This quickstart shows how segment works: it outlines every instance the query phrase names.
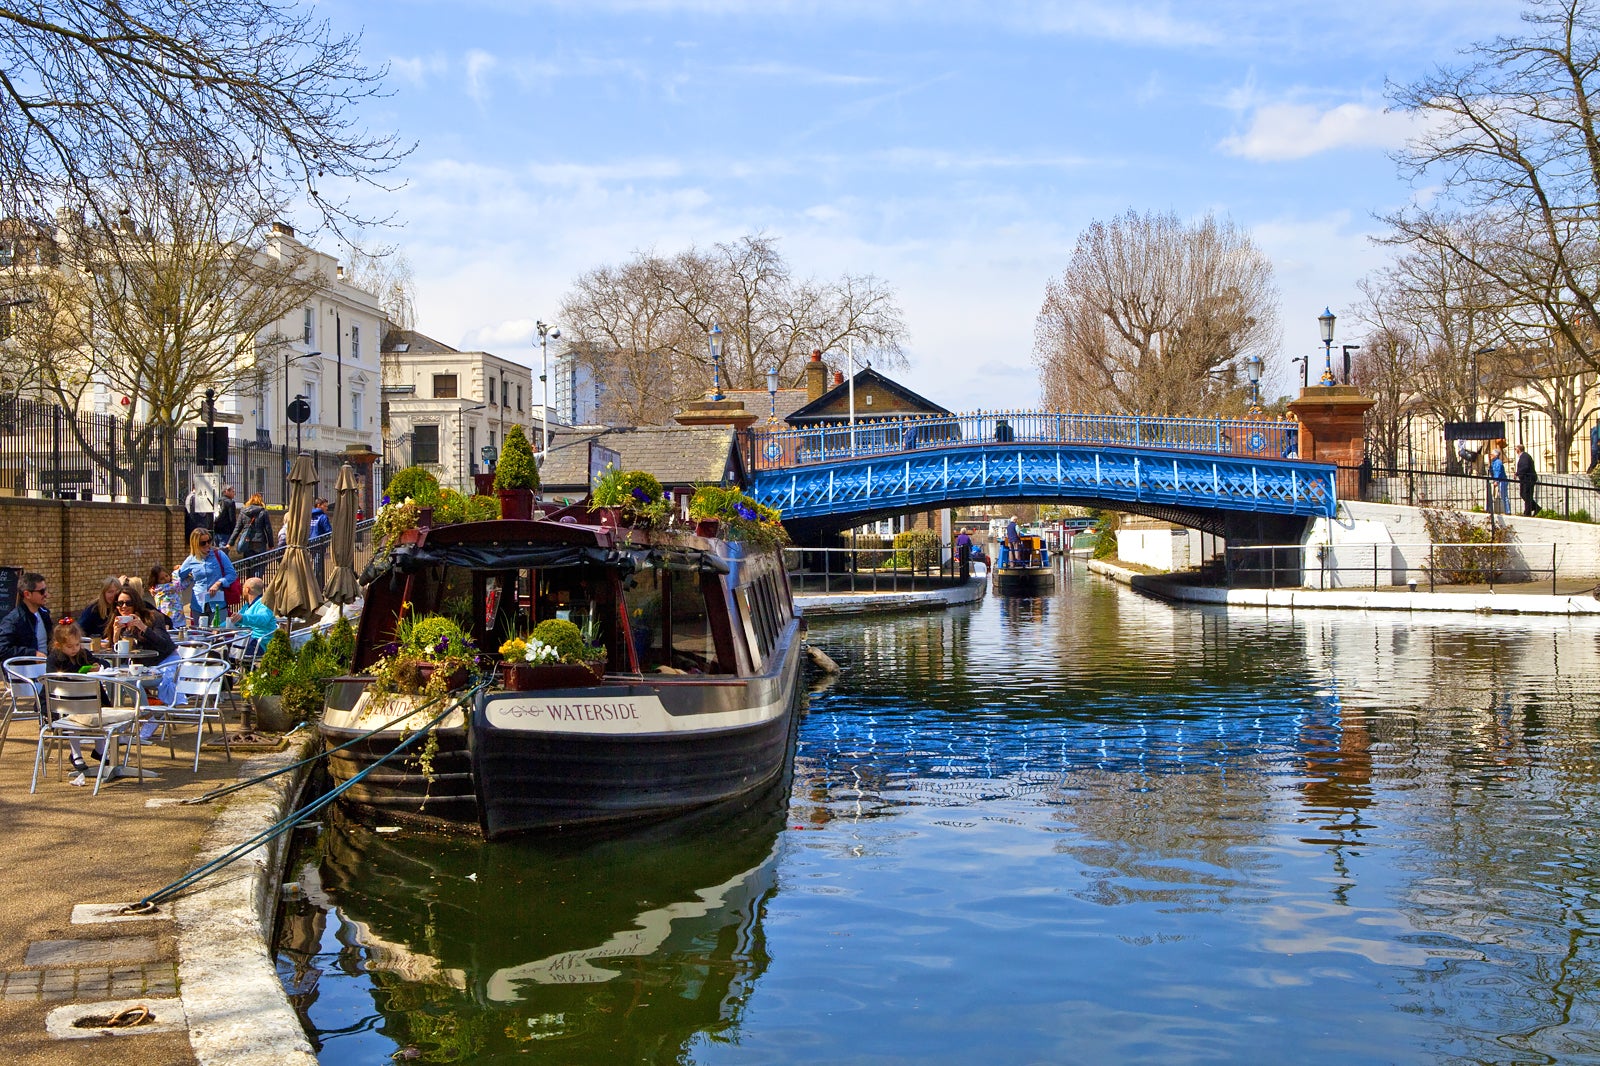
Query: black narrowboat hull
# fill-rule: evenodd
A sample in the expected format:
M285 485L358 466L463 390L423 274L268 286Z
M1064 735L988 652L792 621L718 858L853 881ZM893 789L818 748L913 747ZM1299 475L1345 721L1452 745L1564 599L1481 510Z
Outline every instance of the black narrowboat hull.
M340 800L359 820L373 824L403 824L453 833L465 830L476 833L479 821L466 728L461 725L448 728L435 727L439 747L431 756L432 773L425 772L418 760L427 738L417 741L403 753L379 765L340 796ZM343 750L332 750L367 733L369 729L343 728L324 723L318 728L328 753L326 764L334 786L344 784L394 751L403 738L398 730L378 732Z
M712 675L618 680L579 689L484 694L473 711L470 746L482 831L490 840L531 832L664 817L749 794L778 777L789 764L796 722L801 643L798 619L790 621L769 658L769 670L753 676Z
M1047 592L1055 587L1055 572L1052 566L1042 567L998 567L993 572L993 584L996 591L1003 593L1034 593Z

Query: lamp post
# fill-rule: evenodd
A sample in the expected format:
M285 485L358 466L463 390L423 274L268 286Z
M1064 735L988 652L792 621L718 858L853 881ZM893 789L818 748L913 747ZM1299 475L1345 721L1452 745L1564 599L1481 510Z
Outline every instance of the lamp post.
M1492 354L1498 351L1497 346L1487 346L1473 350L1471 392L1471 403L1468 421L1476 422L1478 418L1478 403L1481 378L1479 367L1479 357L1488 354Z
M771 404L769 419L769 424L776 424L776 394L779 384L779 370L774 366L767 371L767 382Z
M713 370L713 387L710 399L714 401L720 401L724 399L720 383L720 361L723 344L723 332L717 323L713 321L713 326L707 334L709 351Z
M1252 389L1252 401L1248 412L1254 416L1259 416L1262 412L1260 404L1260 385L1264 361L1258 353L1250 356L1246 361L1246 370Z
M561 335L560 329L540 321L536 321L536 330L540 339L541 355L541 422L542 432L540 457L541 461L548 455L549 445L548 410L549 406L548 371L548 338L553 337L559 339Z
M1333 340L1336 317L1329 308L1325 308L1323 314L1318 316L1321 338L1325 348L1325 369L1319 381L1320 386L1335 386L1337 381L1333 373L1331 362L1331 345Z
M1346 344L1341 346L1343 359L1343 382L1346 386L1351 384L1351 361L1350 352L1354 350L1359 350L1361 346L1352 344Z
M1298 363L1302 368L1302 389L1308 387L1309 383L1309 356L1299 356L1290 358L1291 363Z
M289 459L287 439L290 422L289 405L293 401L289 389L289 367L294 358L306 359L320 357L322 353L318 351L307 352L297 356L286 349L284 353L284 418L281 450L282 464L281 489L285 502L287 502L287 478L289 467Z

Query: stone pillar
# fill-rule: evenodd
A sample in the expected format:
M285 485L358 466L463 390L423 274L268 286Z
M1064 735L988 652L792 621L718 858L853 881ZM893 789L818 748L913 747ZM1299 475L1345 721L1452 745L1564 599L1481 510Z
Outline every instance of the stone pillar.
M828 373L826 365L822 362L820 350L814 350L805 366L805 378L807 394L807 403L813 402L825 394L827 390Z
M1300 423L1298 447L1299 458L1342 466L1337 476L1337 493L1340 499L1360 499L1359 477L1357 470L1364 457L1364 414L1377 403L1353 386L1308 386L1302 389L1299 398L1289 403L1288 408Z
M756 421L757 415L746 410L742 400L704 400L692 402L674 416L675 421L684 426L701 426L728 425L737 430L746 429Z

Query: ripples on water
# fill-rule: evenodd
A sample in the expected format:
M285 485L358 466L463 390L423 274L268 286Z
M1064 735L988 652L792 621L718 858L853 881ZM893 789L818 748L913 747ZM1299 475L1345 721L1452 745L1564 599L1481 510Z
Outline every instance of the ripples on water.
M290 914L281 966L325 1043L324 1063L376 1061L407 1045L426 1061L783 1063L1286 1062L1600 1062L1600 1018L1596 1014L1596 726L1599 628L1535 619L1225 612L1151 602L1078 571L1050 600L991 599L969 611L816 624L812 638L845 666L844 678L815 696L801 728L792 793L738 816L594 846L452 844L336 826L311 858L331 912L305 906Z

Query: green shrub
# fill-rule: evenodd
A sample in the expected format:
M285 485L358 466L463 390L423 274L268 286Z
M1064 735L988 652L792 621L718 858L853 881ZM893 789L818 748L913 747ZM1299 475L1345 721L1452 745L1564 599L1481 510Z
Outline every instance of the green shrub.
M466 515L465 521L486 521L498 519L501 514L499 499L494 496L474 495L467 498Z
M910 530L895 534L893 541L894 550L893 565L898 568L929 569L940 565L942 552L942 542L938 534L930 530Z
M555 649L563 662L575 662L590 661L604 656L603 650L593 647L585 641L583 634L577 625L567 620L559 619L547 619L534 627L528 637Z
M630 470L626 471L609 465L598 479L591 495L591 505L597 507L630 507L659 502L663 495L663 488L658 479L644 471ZM636 488L646 498L640 499L635 493Z
M391 501L397 503L417 497L430 499L438 493L439 486L437 478L424 468L412 466L399 471L389 483L387 494Z
M297 660L291 648L288 635L280 629L270 637L259 661L246 680L247 695L274 696L281 695L284 687L292 681Z
M1506 522L1496 522L1491 514L1484 523L1447 506L1436 509L1423 508L1423 518L1431 543L1437 546L1432 553L1432 565L1424 567L1438 584L1478 584L1508 580L1509 545L1516 537Z
M350 669L354 659L355 641L355 630L349 619L341 615L331 628L328 635L328 648L330 656L339 664L341 672Z
M461 625L453 619L436 614L413 620L409 619L402 620L396 642L404 649L417 652L436 658L471 654L470 642Z
M540 481L533 451L521 425L513 425L506 433L502 448L495 469L494 487L498 490L525 489L538 489Z
M1093 530L1094 539L1092 557L1096 559L1116 558L1117 554L1117 531L1118 519L1114 512L1096 510L1091 512L1096 518L1096 524Z
M763 505L736 489L713 486L702 486L696 489L689 506L690 518L696 520L718 520L725 529L724 536L728 539L743 542L764 549L778 548L789 543L789 537L781 522L781 511Z

